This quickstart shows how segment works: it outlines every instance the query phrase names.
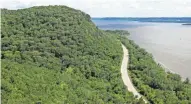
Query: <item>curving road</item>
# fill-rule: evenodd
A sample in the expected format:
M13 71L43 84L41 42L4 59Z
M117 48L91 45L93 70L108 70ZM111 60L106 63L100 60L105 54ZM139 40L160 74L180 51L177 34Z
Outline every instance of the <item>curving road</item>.
M133 93L135 97L136 95L138 99L142 97L141 96L137 91L133 85L133 83L131 81L129 76L128 75L128 71L127 70L128 66L129 56L128 51L124 45L122 44L123 51L124 55L123 53L123 58L121 67L121 71L122 79L124 83L128 90L129 91ZM145 101L146 104L148 102L144 99L142 99Z

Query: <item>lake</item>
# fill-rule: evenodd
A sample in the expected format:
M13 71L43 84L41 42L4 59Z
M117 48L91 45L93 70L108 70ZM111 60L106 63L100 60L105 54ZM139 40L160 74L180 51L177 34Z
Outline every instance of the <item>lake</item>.
M172 71L171 72L179 74L183 79L187 78L191 79L191 26L187 25L182 25L182 23L176 22L177 23L169 22L151 22L147 21L141 22L142 21L112 20L93 20L96 25L102 29L119 29L128 30L131 34L129 37L130 39L135 41L136 44L145 49L150 53L152 53L155 60L168 70Z

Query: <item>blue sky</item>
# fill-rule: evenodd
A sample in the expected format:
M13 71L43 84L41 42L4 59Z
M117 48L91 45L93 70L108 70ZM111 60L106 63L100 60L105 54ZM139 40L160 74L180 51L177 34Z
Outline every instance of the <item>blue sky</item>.
M1 0L0 3L1 4L1 8L16 9L27 8L32 6L49 5L64 5L81 10L89 14L93 17L191 17L191 0Z

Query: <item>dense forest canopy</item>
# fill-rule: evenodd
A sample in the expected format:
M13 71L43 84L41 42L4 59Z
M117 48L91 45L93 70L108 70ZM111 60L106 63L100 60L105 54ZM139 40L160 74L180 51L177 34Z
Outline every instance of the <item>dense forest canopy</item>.
M122 52L121 43L119 40L119 35L114 35L100 30L92 23L89 15L77 10L64 6L42 6L36 7L18 10L10 10L2 9L2 30L1 34L2 42L2 84L1 89L2 93L2 104L61 104L65 103L76 104L76 103L80 104L84 103L91 104L116 103L132 103L141 102L134 98L133 94L127 91L122 81L120 74L120 65L122 58Z

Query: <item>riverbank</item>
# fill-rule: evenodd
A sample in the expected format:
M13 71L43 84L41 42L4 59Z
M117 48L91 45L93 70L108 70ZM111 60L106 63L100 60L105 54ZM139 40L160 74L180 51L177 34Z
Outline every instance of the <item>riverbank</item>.
M170 73L166 73L163 67L162 66L157 64L151 54L149 54L146 50L141 48L132 41L126 38L126 36L121 36L121 40L122 42L129 51L130 60L129 61L129 68L130 76L135 86L140 94L144 96L150 103L161 103L165 104L178 103L183 103L187 104L191 101L187 100L182 100L181 96L185 98L185 96L191 98L191 85L186 81L182 82L180 76L176 74ZM179 91L180 92L184 93L184 95L179 95ZM165 96L165 98L162 97Z
M157 63L159 63L169 71L173 73L177 73L178 74L184 79L188 78L191 79L191 69L190 71L191 65L191 38L190 34L191 32L191 28L186 26L183 26L179 24L159 24L152 26L148 26L135 28L127 29L131 34L129 38L132 40L134 40L136 44L137 44L142 48L146 49L148 51L146 52L152 53L153 56Z

